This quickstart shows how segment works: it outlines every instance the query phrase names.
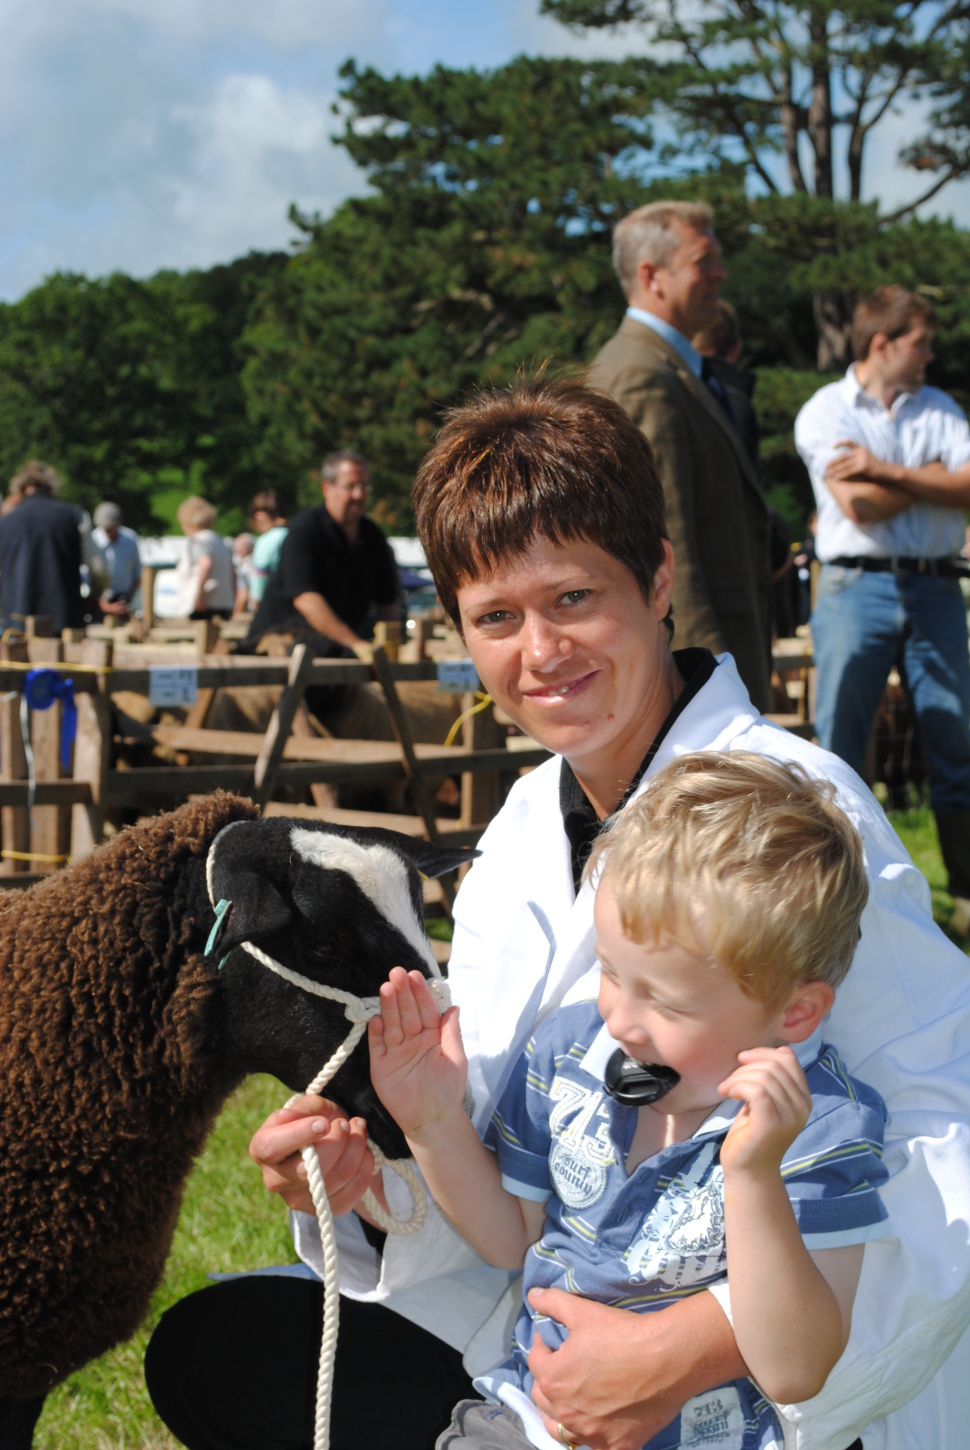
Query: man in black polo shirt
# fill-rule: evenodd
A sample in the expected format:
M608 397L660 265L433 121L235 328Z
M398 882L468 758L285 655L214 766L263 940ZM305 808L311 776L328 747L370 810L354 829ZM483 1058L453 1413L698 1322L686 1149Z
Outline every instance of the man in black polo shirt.
M276 571L271 575L242 651L252 650L266 632L292 633L299 639L311 643L317 656L339 656L366 649L365 622L372 609L380 619L398 618L399 581L393 554L379 527L365 515L370 470L363 456L352 450L342 450L327 456L321 470L323 504L296 515L290 524Z

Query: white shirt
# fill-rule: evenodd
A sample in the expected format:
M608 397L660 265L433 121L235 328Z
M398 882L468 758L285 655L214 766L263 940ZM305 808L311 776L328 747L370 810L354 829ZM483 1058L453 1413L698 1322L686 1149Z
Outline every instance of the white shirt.
M825 476L830 463L844 450L836 448L837 441L848 438L882 460L915 469L938 460L951 472L970 462L970 433L964 413L947 393L925 385L916 392L900 394L889 410L858 383L853 364L842 380L823 387L804 405L795 422L795 445L809 472L818 508L816 551L821 562L855 556L933 558L959 555L965 540L964 510L919 502L890 519L861 526L848 518L827 486Z
M103 528L97 527L93 530L93 538L106 563L108 570L107 590L127 595L130 600L140 584L141 568L137 533L124 526L120 526L117 539L112 540Z
M219 611L230 617L235 603L235 576L230 549L223 539L211 529L203 529L190 536L175 571L178 582L177 612L180 617L188 616L195 612L197 605L196 567L203 555L211 559L211 569L203 587L202 603L198 607Z
M742 749L802 764L811 776L835 782L839 801L863 836L870 886L859 947L824 1033L853 1073L876 1088L889 1108L885 1158L891 1177L882 1194L896 1235L867 1244L848 1346L821 1394L804 1406L779 1406L790 1450L843 1450L865 1429L865 1450L964 1450L970 1415L970 1336L959 1339L970 1318L970 972L966 958L933 923L928 886L907 855L875 799L845 762L763 720L751 703L730 656L723 655L712 676L673 723L646 778L681 754L700 749ZM477 1125L483 1128L533 1027L557 1006L595 994L597 979L591 890L573 891L569 851L559 806L559 759L553 759L519 781L480 841L482 852L458 892L449 982L459 1005ZM430 1204L425 1228L411 1237L388 1237L382 1260L367 1244L354 1214L337 1220L342 1290L357 1298L380 1301L461 1349L469 1372L476 1375L503 1361L518 1305L511 1275L484 1265ZM316 1219L294 1214L298 1252L319 1273L322 1267ZM385 1170L385 1185L404 1218L410 1203L397 1175ZM959 1347L939 1374L939 1365L959 1340ZM729 1313L728 1293L714 1295Z
M678 352L694 375L700 379L702 372L703 360L688 338L672 325L643 309L630 306L627 310L627 316L649 327L672 346Z

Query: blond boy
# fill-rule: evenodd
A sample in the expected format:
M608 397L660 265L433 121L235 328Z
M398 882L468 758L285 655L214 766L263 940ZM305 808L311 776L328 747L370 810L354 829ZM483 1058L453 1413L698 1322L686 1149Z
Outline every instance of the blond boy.
M467 1439L483 1449L553 1444L531 1399L530 1355L557 1348L565 1330L529 1305L530 1291L556 1286L615 1307L646 1313L729 1279L732 1326L751 1375L691 1400L648 1450L700 1445L725 1450L764 1450L783 1441L772 1403L805 1400L818 1393L846 1344L865 1241L889 1232L878 1191L885 1108L876 1093L852 1079L821 1037L821 1025L852 959L867 891L861 841L832 800L833 788L766 758L739 752L685 756L660 772L646 793L617 816L600 838L589 868L599 881L594 915L601 972L599 1000L558 1009L540 1025L509 1080L484 1146L462 1111L466 1067L455 1009L440 1017L420 974L395 970L381 991L382 1016L371 1023L370 1048L374 1087L402 1127L440 1207L485 1260L513 1270L525 1262L525 1295L508 1362L475 1383L494 1403L462 1402L439 1448ZM559 1440L570 1447L569 1426L559 1423Z

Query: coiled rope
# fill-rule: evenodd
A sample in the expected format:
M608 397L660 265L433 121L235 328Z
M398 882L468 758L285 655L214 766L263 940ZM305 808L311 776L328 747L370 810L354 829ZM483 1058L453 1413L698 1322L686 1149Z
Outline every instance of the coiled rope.
M329 1429L335 1357L339 1323L339 1264L334 1224L316 1148L312 1144L300 1150L308 1174L308 1185L319 1225L324 1269L324 1317L317 1383L313 1450L329 1450ZM278 962L248 940L240 944L256 961L297 987L311 994L341 1003L350 1026L350 1032L306 1088L305 1093L292 1095L283 1106L288 1109L303 1096L319 1094L356 1049L371 1017L380 1015L380 997L362 997L312 980ZM410 1160L388 1160L368 1135L367 1143L378 1170L386 1165L398 1173L408 1186L413 1202L411 1217L400 1221L384 1210L370 1188L360 1202L374 1222L388 1234L406 1235L418 1232L427 1216L427 1196L421 1180ZM206 861L207 889L217 919L206 947L206 956L214 946L219 928L232 903L224 898L217 903L213 900L212 869L214 842ZM441 977L431 977L428 984L441 1013L451 1004L448 984Z

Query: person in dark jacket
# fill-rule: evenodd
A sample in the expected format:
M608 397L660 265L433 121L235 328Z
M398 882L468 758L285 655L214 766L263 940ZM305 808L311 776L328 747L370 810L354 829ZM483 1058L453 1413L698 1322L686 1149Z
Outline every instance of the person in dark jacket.
M81 566L86 560L82 535L90 532L84 511L55 499L62 482L54 467L32 459L11 479L8 495L18 500L17 505L0 517L0 629L19 628L27 615L50 616L55 636L64 628L82 628L85 621L81 590Z

